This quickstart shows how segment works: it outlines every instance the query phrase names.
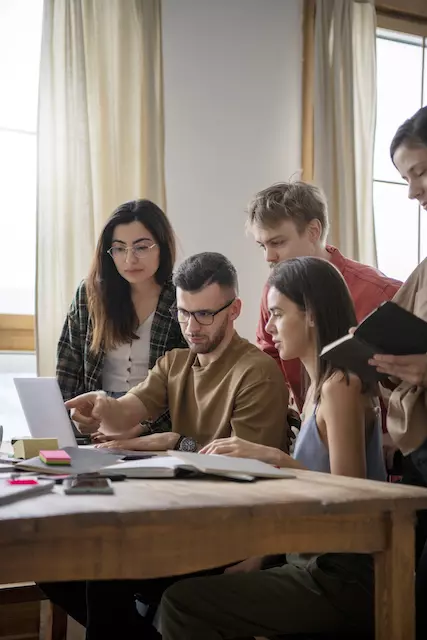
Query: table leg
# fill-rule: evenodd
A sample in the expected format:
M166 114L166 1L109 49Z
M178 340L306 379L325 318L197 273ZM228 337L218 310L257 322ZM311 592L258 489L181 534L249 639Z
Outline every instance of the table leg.
M66 612L56 605L48 600L41 601L40 620L40 625L39 640L66 640L67 636L67 616Z
M414 529L415 519L413 513L405 513L396 512L389 515L387 522L387 548L383 551L375 554L375 640L415 640L415 546Z

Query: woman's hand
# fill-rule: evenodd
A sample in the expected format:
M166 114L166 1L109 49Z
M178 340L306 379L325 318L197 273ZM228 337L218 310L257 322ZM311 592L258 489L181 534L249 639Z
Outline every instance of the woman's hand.
M228 438L215 440L201 449L200 453L205 454L217 454L235 457L253 458L274 465L279 465L282 452L279 449L249 442L236 436L232 436Z
M376 354L368 363L375 367L379 373L383 373L391 377L397 378L412 385L423 387L427 387L427 354L396 356L392 355Z

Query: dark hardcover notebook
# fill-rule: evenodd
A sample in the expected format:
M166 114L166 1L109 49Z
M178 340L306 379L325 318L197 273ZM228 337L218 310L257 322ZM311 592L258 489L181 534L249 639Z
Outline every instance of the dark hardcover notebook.
M394 303L389 301L384 303L364 319L358 326L353 335L348 334L323 348L320 357L329 361L335 366L344 367L357 374L365 381L377 381L387 377L378 373L375 368L369 365L368 361L374 354L381 353L392 355L409 355L427 353L427 323L423 320Z

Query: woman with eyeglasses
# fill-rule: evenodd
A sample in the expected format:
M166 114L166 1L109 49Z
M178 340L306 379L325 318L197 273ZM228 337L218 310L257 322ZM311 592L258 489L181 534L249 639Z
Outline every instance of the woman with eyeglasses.
M66 318L58 344L56 375L65 401L82 393L101 389L118 398L144 379L159 357L173 348L185 347L179 324L168 311L175 301L175 290L171 278L175 260L175 236L169 221L161 209L151 201L141 199L122 204L112 214L101 233L89 275L79 286ZM138 425L128 433L120 435L121 439L135 438L150 430L162 431L170 428L169 418L166 414L151 425ZM94 440L104 440L103 434L98 434Z

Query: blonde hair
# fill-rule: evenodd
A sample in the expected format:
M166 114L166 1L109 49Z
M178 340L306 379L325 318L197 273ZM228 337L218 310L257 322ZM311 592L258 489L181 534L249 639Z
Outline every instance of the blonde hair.
M328 210L325 196L321 189L313 185L301 181L276 183L256 194L247 207L248 219L248 226L256 225L273 228L285 220L289 220L295 223L299 233L304 232L308 224L313 220L318 219L322 227L321 241L325 240L329 229Z

